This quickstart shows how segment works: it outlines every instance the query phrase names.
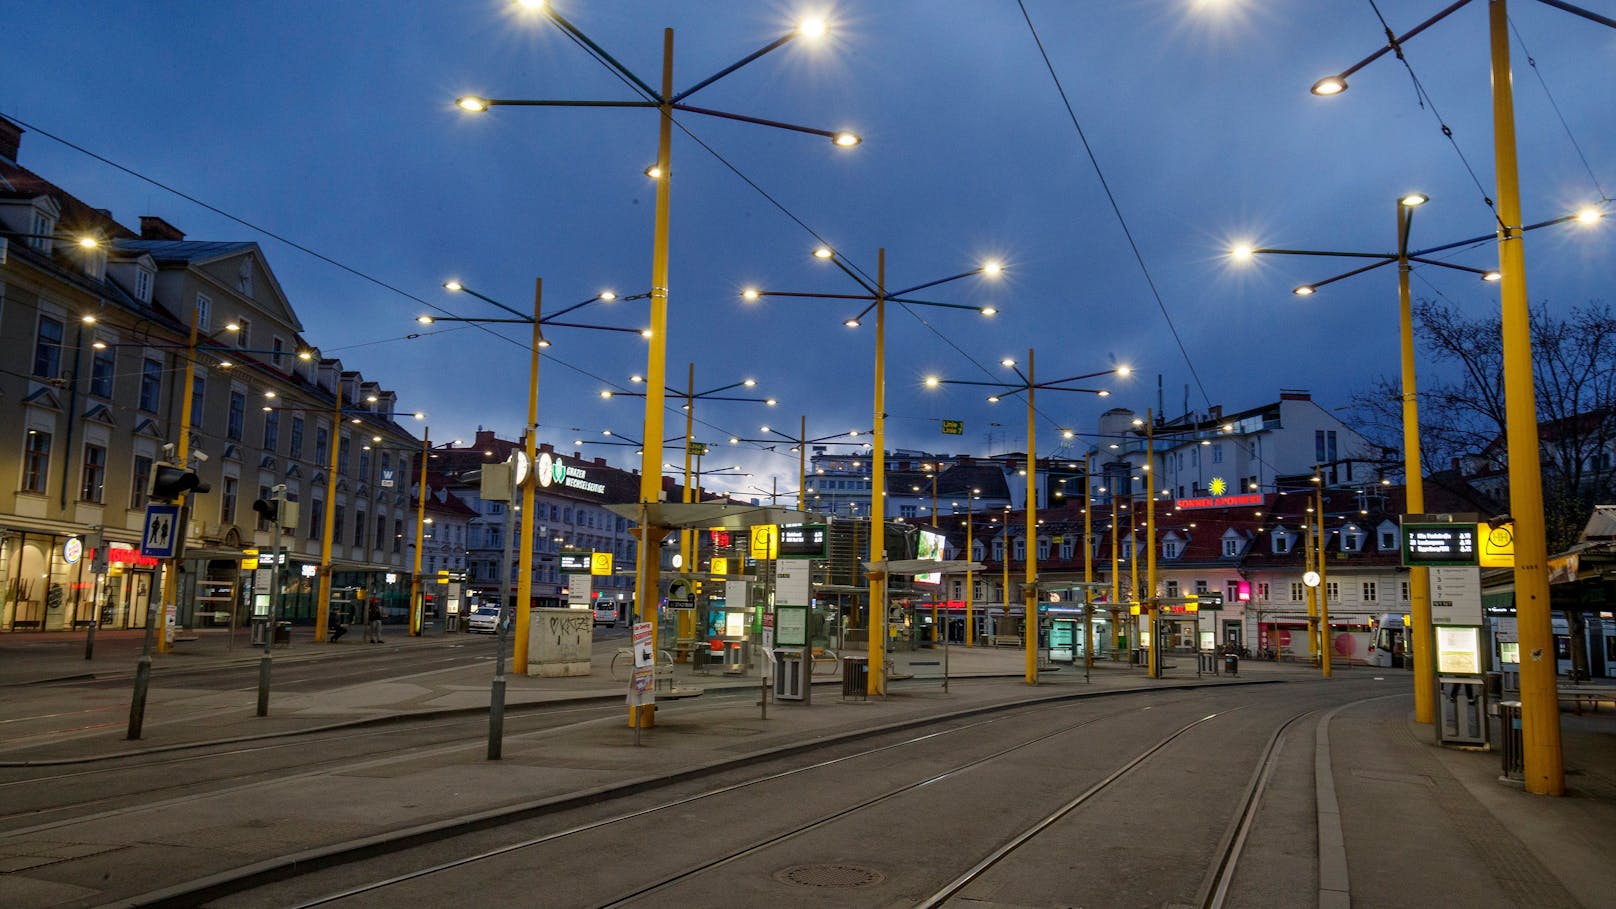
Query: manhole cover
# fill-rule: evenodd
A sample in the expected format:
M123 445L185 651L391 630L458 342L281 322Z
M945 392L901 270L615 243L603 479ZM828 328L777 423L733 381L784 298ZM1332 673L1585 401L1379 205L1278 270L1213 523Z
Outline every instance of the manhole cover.
M813 864L789 867L776 872L774 877L782 882L812 887L833 888L855 888L873 885L884 881L884 875L874 869L846 864Z

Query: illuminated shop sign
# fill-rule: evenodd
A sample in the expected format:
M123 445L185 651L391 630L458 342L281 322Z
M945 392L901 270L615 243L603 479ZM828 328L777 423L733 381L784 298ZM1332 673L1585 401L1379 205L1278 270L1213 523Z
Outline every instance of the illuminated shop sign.
M605 492L604 483L588 480L588 472L584 467L566 464L562 459L546 451L538 455L536 474L539 485L544 488L555 486L563 486L601 496Z

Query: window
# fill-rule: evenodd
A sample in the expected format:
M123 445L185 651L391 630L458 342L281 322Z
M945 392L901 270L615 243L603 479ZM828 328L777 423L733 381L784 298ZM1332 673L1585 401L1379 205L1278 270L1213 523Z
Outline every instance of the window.
M160 360L149 358L143 359L138 407L142 412L157 413L160 405L163 366Z
M1119 551L1119 558L1126 560L1133 558L1133 541L1131 537L1120 542Z
M38 320L33 370L33 375L40 378L53 379L58 377L61 363L61 354L64 328L61 320L41 315Z
M313 459L316 465L322 467L327 466L327 453L329 446L329 431L324 427L316 427L315 449Z
M247 349L251 347L249 339L250 335L251 325L248 319L238 317L236 321L238 329L235 340L236 346L241 349Z
M362 447L358 459L358 476L363 480L368 481L371 475L371 453L368 447Z
M51 451L52 437L50 433L38 430L29 430L26 437L21 491L41 494L46 493Z
M356 511L354 527L353 544L354 547L364 547L366 531L368 527L367 516L364 511Z
M1382 529L1379 535L1379 548L1382 550L1392 550L1398 548L1396 533L1393 529Z
M285 343L283 339L277 336L272 339L271 348L273 352L271 356L271 364L278 368L283 368L284 347Z
M200 333L211 333L211 299L204 295L198 294L195 301L195 320L197 328Z
M1290 587L1290 599L1294 602L1300 602L1305 599L1305 589L1303 583L1299 582L1291 582Z
M137 268L135 278L135 296L140 302L147 303L151 302L152 282L152 273L144 268Z
M1004 544L1002 540L995 540L992 545L993 553L992 560L999 561L1003 561L1004 555Z
M1060 548L1060 558L1063 560L1070 560L1073 556L1075 543L1072 537L1068 536L1063 538Z
M270 531L272 528L269 521L260 513L257 518L256 527L257 531ZM269 501L272 495L272 491L269 486L260 484L258 488L258 497L260 500Z
M1269 598L1269 584L1266 582L1260 582L1255 585L1255 593L1257 601L1267 601Z
M1294 540L1294 536L1287 532L1275 529L1272 536L1273 546L1273 550L1275 554L1287 554L1291 552Z
M222 480L220 521L221 525L234 525L235 521L239 491L239 481L237 477L226 476Z
M1242 547L1242 542L1239 537L1235 536L1225 538L1222 542L1222 552L1224 557L1235 557L1239 555Z
M55 230L55 219L48 216L36 208L34 212L32 235L28 240L28 245L37 250L47 251L52 241L50 236Z
M1337 461L1337 435L1336 431L1315 430L1315 463L1324 464Z
M1360 528L1353 526L1347 529L1343 539L1345 549L1350 552L1356 552L1361 551L1366 535Z
M374 548L379 551L385 549L386 529L386 519L384 515L377 515L375 523L375 541Z
M1363 601L1368 602L1372 602L1377 600L1377 583L1373 581L1365 581L1362 583Z
M237 287L239 292L250 298L254 296L253 267L253 258L249 256L241 261L238 270Z
M190 425L194 428L201 428L203 421L203 412L205 400L205 392L206 380L204 376L194 374L191 395L191 404Z
M226 432L227 438L233 441L240 441L243 435L246 397L243 392L233 390L230 394L229 409Z
M351 437L344 435L339 439L338 454L338 472L345 475L348 473L349 455L351 444Z
M308 533L307 538L311 540L321 540L323 536L324 516L324 505L321 499L311 497L309 510L310 514L308 525Z
M403 537L403 523L401 519L394 520L394 537L392 551L395 555L401 552Z
M1224 457L1224 451L1222 443L1215 443L1212 447L1212 464L1219 464L1223 463Z
M1169 539L1163 541L1162 548L1162 554L1164 559L1178 559L1181 548L1181 543L1177 540Z
M114 349L109 346L105 348L93 350L90 371L89 394L104 398L111 398L113 391L113 383L116 366L116 357Z
M1340 601L1339 583L1335 581L1326 581L1326 597L1331 601Z
M1225 582L1225 589L1224 600L1225 604L1231 605L1240 602L1239 598L1240 582L1235 580L1229 580Z
M80 496L81 501L98 504L103 502L107 449L103 446L86 443L84 448Z
M1180 588L1179 581L1175 579L1169 579L1164 582L1164 596L1170 598L1176 598L1180 596Z
M289 457L296 459L302 459L303 455L304 421L302 417L294 416L291 422Z
M266 411L264 417L263 440L262 446L269 454L275 454L278 447L279 421L279 412L274 410Z
M900 517L908 519L917 517L917 507L913 505L900 505Z
M338 505L334 510L334 516L332 526L332 540L337 544L341 544L343 537L345 510L342 505Z
M143 455L134 455L131 479L131 493L129 503L130 509L143 509L147 503L146 491L153 467L153 458Z
M1037 542L1038 559L1048 559L1049 555L1050 544L1048 540L1044 538L1040 538Z
M1018 560L1025 560L1026 556L1026 540L1023 538L1014 540L1014 558Z
M1400 583L1400 597L1403 602L1408 602L1410 599L1410 589L1408 581L1405 580Z

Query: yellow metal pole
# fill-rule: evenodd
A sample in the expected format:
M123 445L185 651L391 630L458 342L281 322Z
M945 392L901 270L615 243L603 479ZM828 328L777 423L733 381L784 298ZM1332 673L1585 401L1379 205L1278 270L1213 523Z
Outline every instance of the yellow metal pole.
M1027 367L1027 468L1025 519L1026 523L1025 542L1026 551L1023 598L1024 606L1024 618L1025 678L1028 685L1038 684L1037 648L1040 626L1037 608L1039 596L1037 585L1036 474L1034 349L1029 348Z
M1159 606L1157 588L1157 569L1154 526L1155 504L1154 475L1153 412L1147 408L1146 426L1147 448L1143 471L1146 488L1146 502L1147 516L1146 523L1147 597L1152 605L1149 611L1151 632L1150 665L1150 678L1161 678L1161 647L1158 623ZM1135 540L1135 559L1137 555L1138 544Z
M176 457L181 468L186 467L188 459L196 351L198 340L198 312L193 308L187 344L187 355L183 382L179 437L176 443ZM163 583L162 608L162 625L157 636L157 653L166 653L173 649L167 634L167 615L170 608L177 609L179 558L173 558L168 561ZM189 493L182 493L176 500L183 520L186 515L186 507Z
M938 600L943 591L939 590L939 595L933 597L931 639L934 644L940 640L939 620L939 611ZM931 515L931 525L934 529L938 526L937 517L937 475L940 471L940 465L933 465L932 478L933 495Z
M878 250L878 265L876 303L877 323L875 345L874 414L870 521L871 519L870 559L873 563L885 561L884 503L884 345L885 333L884 302L885 248ZM885 695L884 659L886 642L886 633L885 571L872 572L869 581L870 608L867 695Z
M427 481L427 472L431 446L430 437L430 426L424 428L419 478L416 536L414 552L410 602L411 626L411 634L417 636L424 633L424 602L422 598L422 579L421 574L422 552L424 545L424 506L428 494Z
M691 450L693 445L694 383L694 363L690 362L687 369L686 418L683 466L684 477L683 482L682 501L687 504L698 500L691 485ZM680 546L682 570L688 572L697 571L696 556L695 529L687 528L680 532ZM694 639L696 634L696 609L677 610L676 621L676 636L681 639Z
M974 589L974 573L968 566L966 573L965 588L965 631L964 644L968 648L974 645L974 616L973 611ZM974 497L968 497L966 557L968 561L974 561L973 525L974 521Z
M528 675L532 598L532 569L534 544L537 442L536 438L540 359L543 338L541 322L542 314L542 278L536 278L530 344L529 388L524 447L528 465L528 473L521 490L521 513L519 517L519 542L514 630L515 638L511 671L518 675Z
M340 369L337 373L334 389L333 422L329 443L326 492L322 533L321 562L318 573L319 579L316 607L316 623L314 639L317 643L327 641L331 590L333 578L332 553L338 482L338 461L342 428L342 412L343 396L342 379ZM361 611L354 621L362 621L366 618Z
M1498 199L1500 269L1502 273L1503 364L1511 513L1515 519L1514 589L1521 654L1521 698L1525 788L1534 794L1563 795L1564 774L1547 568L1547 554L1524 251L1522 236L1507 9L1504 0L1489 0L1496 175ZM1428 660L1431 650L1424 650L1416 659Z
M1398 202L1398 263L1401 370L1406 512L1413 514L1424 514L1423 471L1419 429L1408 246L1412 209ZM1433 635L1431 616L1429 568L1413 567L1409 571L1413 647L1414 653L1432 653ZM1436 683L1433 664L1429 660L1416 659L1413 671L1416 722L1434 725L1436 710Z
M1305 585L1308 616L1308 653L1310 659L1316 659L1316 628L1318 616L1317 598L1319 585ZM1314 571L1315 558L1314 525L1312 519L1304 517L1304 573Z
M1323 483L1321 475L1320 482L1315 488L1317 500L1316 515L1318 530L1318 569L1320 576L1319 616L1320 626L1320 651L1322 677L1327 679L1332 677L1332 642L1330 636L1329 613L1328 604L1329 596L1326 584L1326 544L1327 540L1324 517Z
M1133 621L1131 610L1126 609L1127 604L1120 599L1119 520L1117 490L1114 481L1110 488L1112 512L1111 533L1111 581L1110 598L1113 616L1113 645L1115 650L1120 650L1126 639L1126 633L1121 616L1125 614L1129 616L1129 621Z
M1086 585L1092 585L1094 581L1094 573L1092 539L1092 489L1091 476L1092 452L1085 454L1084 493L1084 577ZM1094 646L1092 621L1093 601L1093 586L1085 586L1084 592L1085 610L1085 642L1084 647L1086 668L1092 669L1093 663L1092 651Z
M800 419L800 426L798 443L799 459L799 473L798 512L805 511L806 481L806 449L807 443L806 416L802 415Z
M674 30L665 28L657 161L660 176L657 181L654 226L650 324L652 334L648 348L647 386L641 469L640 503L647 508L660 502L665 394L669 256L668 242L671 171L671 148ZM639 621L650 623L654 650L656 646L661 530L641 523L637 557L636 613ZM629 726L654 726L654 704L630 707Z

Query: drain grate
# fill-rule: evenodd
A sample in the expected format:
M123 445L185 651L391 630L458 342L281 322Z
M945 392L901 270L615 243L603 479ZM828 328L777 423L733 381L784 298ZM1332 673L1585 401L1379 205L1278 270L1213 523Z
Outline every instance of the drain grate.
M826 888L855 888L875 885L885 880L885 876L880 872L870 868L847 864L810 864L789 867L775 872L774 877L782 882L804 886Z

